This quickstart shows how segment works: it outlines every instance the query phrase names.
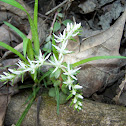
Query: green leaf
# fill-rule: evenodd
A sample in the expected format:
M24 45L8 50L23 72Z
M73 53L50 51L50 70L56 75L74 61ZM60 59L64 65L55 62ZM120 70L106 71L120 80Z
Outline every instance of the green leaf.
M67 95L66 95L62 92L60 92L59 95L60 99L59 97L59 104L63 104L67 102L66 97L67 99ZM56 100L57 102L57 99Z
M56 70L54 74L56 79L60 76L61 73L61 69L60 68Z
M52 48L53 53L58 60L58 52L57 52L55 47L53 45ZM54 39L54 35L53 34L52 40L52 44L55 45L56 45L56 43Z
M71 65L74 67L75 67L88 62L90 61L104 59L116 59L114 58L126 59L126 57L122 56L95 56L97 57L93 57L89 58L76 62L73 64Z
M27 63L28 63L27 59L19 52L15 49L8 45L2 42L0 42L0 46L1 46L11 51L21 58L21 59Z
M18 89L23 89L32 88L33 85L29 84L25 84L25 85L18 86Z
M24 111L19 119L16 124L16 126L20 126L25 117L32 105L35 99L34 95L32 95L32 98ZM35 97L37 93L38 93L39 89L38 87L35 93Z
M25 34L23 33L18 29L16 27L5 21L4 20L4 24L5 24L15 31L22 39L27 38Z
M63 18L63 14L62 13L58 13L58 17Z
M38 0L35 0L34 9L34 23L37 31L39 29L37 28L38 26L37 21L38 23Z
M25 117L32 105L34 101L34 98L32 98L30 102L22 114L16 125L16 126L20 126Z
M7 3L20 9L24 11L25 13L26 11L26 15L27 14L31 29L32 35L33 38L35 51L36 55L39 55L39 51L40 47L38 34L37 29L31 17L24 7L20 4L14 0L0 0L1 1Z
M60 23L56 21L56 22L54 23L53 32L57 32L61 27L61 24Z
M54 86L58 86L62 83L61 82L60 80L56 80L54 83Z
M28 13L27 13L30 25L33 39L34 45L35 54L38 56L39 54L40 47L38 34L37 30L32 19Z
M58 86L55 86L56 95L57 107L57 114L59 114L59 105L60 105L59 101L60 97L59 94L59 90Z
M56 93L55 88L50 88L49 91L49 96L51 97L55 97L56 95Z
M68 94L69 93L69 89L67 88L65 84L63 84L61 88L61 89L64 94Z
M33 50L32 43L30 39L26 40L28 41L27 46L27 53L28 57L30 60L34 60L34 54Z
M67 25L67 23L74 23L69 19L67 19L62 22L66 27Z
M15 27L15 26L11 25L10 23L4 21L5 24L11 28L23 39L23 54L24 54L24 58L26 56L27 46L29 41L31 40L27 38L25 34L21 32L20 30ZM33 55L33 53L31 53L31 51L30 52L31 55ZM30 47L28 46L28 48L32 47L30 46ZM29 53L29 50L28 50ZM33 49L32 49L33 50ZM32 56L33 57L33 56ZM29 58L30 59L30 58ZM33 59L33 58L32 59Z
M23 52L25 58L26 56L27 49L28 41L29 41L28 38L24 38L23 41Z
M73 97L73 94L72 93L65 99L68 100Z
M50 41L48 42L44 45L43 50L49 53L51 52L52 44Z
M45 77L50 76L48 75L52 72L48 71L45 73L44 73L43 77L42 75L38 82L39 84Z
M61 74L62 79L65 81L67 80L67 76L63 74Z
M23 6L16 1L14 0L0 0L1 1L11 5L16 7L26 12L27 12Z

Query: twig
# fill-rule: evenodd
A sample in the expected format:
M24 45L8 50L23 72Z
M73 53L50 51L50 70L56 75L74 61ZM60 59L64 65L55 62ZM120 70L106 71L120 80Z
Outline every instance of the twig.
M47 14L44 15L48 15L57 9L62 6L69 1L70 1L70 2L74 0L66 0L64 1L49 11L45 13Z
M58 14L58 12L56 12L52 23L51 25L50 36L52 34L55 21L56 21L56 18Z
M36 126L39 126L39 115L40 109L42 98L43 97L39 96L37 102L37 115Z

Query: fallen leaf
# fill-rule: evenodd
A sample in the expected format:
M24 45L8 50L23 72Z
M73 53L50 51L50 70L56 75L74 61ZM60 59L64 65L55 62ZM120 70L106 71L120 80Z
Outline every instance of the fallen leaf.
M1 41L9 45L10 45L10 42L13 41L17 41L18 42L20 38L19 36L14 34L14 32L10 31L8 27L7 26L3 24L0 28L0 41ZM4 50L6 49L1 46L0 47L0 48L0 49Z
M122 37L124 25L126 20L126 10L122 15L115 23L115 24L105 31L98 34L90 37L84 40L81 44L81 47L79 43L70 41L67 48L68 48L68 50L74 51L74 53L66 55L64 61L70 61L70 63L74 63L83 59L96 56L115 55L117 56L120 55L119 52L120 42ZM107 60L104 60L92 61L88 63L81 65L81 69L79 74L78 75L78 80L81 86L82 84L83 88L83 94L85 97L89 97L94 93L104 88L110 83L118 78L119 71L118 73L119 68L125 64L126 62L123 62L126 60L116 59L111 59Z
M3 122L5 117L6 110L9 102L10 102L10 96L4 95L0 95L0 126L3 126Z

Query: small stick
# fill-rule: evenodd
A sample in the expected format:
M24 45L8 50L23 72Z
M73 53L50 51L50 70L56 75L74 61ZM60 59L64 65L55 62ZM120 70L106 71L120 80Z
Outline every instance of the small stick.
M39 96L37 102L37 113L36 117L37 115L36 120L36 126L37 126L41 125L39 123L39 117L40 107L42 99L41 96Z
M47 11L45 15L48 15L57 9L62 6L67 2L71 0L66 0L64 1L49 11L48 12ZM73 1L74 0L72 0L72 1Z

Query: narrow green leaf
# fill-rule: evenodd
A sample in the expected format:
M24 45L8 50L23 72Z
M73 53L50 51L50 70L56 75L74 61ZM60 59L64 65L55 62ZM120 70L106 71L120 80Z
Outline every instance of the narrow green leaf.
M50 71L46 71L48 72L44 73L43 77L42 75L38 82L39 84L45 77L50 76L48 75L52 72Z
M34 60L34 54L33 50L32 43L30 39L26 40L28 41L26 51L27 49L27 54L29 59L32 60Z
M4 20L4 24L5 24L15 31L22 39L27 38L25 34L23 33L18 29L16 27L5 21Z
M24 58L26 56L27 47L28 43L30 40L26 37L27 36L14 26L9 23L4 21L4 23L11 28L23 39L23 54L24 54ZM30 50L30 54L32 54ZM28 47L30 48L29 46ZM29 50L28 50L29 53ZM33 50L33 49L32 49ZM33 56L32 56L33 57ZM33 58L32 59L33 59Z
M37 29L38 25L37 26L38 19L38 0L35 0L34 11L34 23L37 30L38 28Z
M32 98L26 108L17 122L16 126L20 126L25 117L32 105L35 99L34 95L33 94ZM39 91L37 87L37 89L35 93L35 97L38 92Z
M76 62L73 64L71 65L74 67L75 67L88 62L90 61L104 59L116 59L114 58L126 59L126 57L122 56L95 56L97 57L93 57L89 58Z
M11 51L21 58L21 59L27 63L28 63L27 59L19 52L15 49L8 45L2 42L0 42L0 46L1 46Z
M55 47L53 45L52 48L53 53L58 60L58 52L57 52ZM52 44L55 45L56 45L56 43L54 39L54 35L53 34L52 40Z
M31 17L24 7L20 4L14 0L0 0L1 1L7 3L20 9L24 11L25 13L26 11L26 15L27 14L31 29L32 33L33 40L34 42L34 46L36 55L39 55L39 51L40 47L38 33L34 23Z
M11 5L16 7L26 12L27 12L23 6L16 1L14 0L0 0L1 1Z
M28 38L24 38L23 41L23 52L25 58L26 56L27 48L28 42Z
M56 95L57 103L57 114L59 114L59 105L60 105L59 101L60 97L59 94L59 90L58 86L55 86Z
M68 100L73 97L73 94L72 93L65 99Z
M34 97L33 97L28 105L25 110L22 114L16 125L16 126L20 126L25 117L32 105L34 101Z
M34 43L34 47L35 53L38 57L39 54L39 51L40 47L38 34L37 30L32 19L28 13L27 13L30 25L32 34L33 41Z

